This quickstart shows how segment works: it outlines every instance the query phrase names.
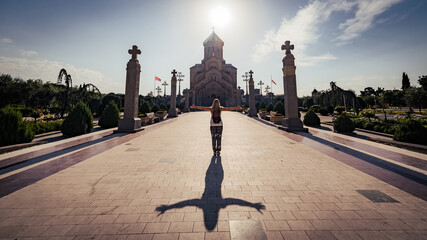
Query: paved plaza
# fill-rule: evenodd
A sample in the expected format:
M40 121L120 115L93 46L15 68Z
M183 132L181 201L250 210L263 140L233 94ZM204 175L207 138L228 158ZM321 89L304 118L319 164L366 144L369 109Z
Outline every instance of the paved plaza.
M18 165L12 169L4 168L0 176L0 239L180 239L294 239L427 239L427 189L425 185L426 155L322 130L310 128L310 133L287 133L256 119L234 112L223 112L224 127L221 157L216 157L212 154L208 112L192 112L148 127L144 130L133 134L110 134L107 129L98 139L85 137L86 144L60 148L47 144L2 155L1 159L9 161L25 156L38 159L34 164ZM380 167L374 161L388 161L394 170Z

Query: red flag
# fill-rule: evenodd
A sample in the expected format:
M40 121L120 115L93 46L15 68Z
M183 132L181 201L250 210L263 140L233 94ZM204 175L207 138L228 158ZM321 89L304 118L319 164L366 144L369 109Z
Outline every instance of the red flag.
M155 80L161 82L161 79L159 77L155 76Z
M273 84L274 83L276 85L277 85L274 80L271 80Z

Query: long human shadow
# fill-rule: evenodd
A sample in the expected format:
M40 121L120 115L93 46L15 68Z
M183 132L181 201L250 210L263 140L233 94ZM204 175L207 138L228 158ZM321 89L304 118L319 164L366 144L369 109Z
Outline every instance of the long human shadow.
M205 181L205 189L201 199L192 199L179 202L169 205L161 205L156 208L160 215L170 209L181 208L189 206L195 206L203 210L204 224L207 230L211 231L217 226L219 211L224 208L230 205L236 205L250 207L257 209L260 213L262 209L266 209L264 205L260 203L252 203L241 199L231 198L222 199L221 187L224 176L224 174L220 156L213 156L206 172Z

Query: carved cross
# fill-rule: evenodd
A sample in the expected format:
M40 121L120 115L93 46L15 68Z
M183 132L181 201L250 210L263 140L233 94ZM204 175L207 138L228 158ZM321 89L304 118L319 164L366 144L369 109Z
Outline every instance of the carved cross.
M249 71L250 77L251 78L252 78L253 72L252 70Z
M170 73L173 74L174 77L177 73L175 69L172 69L174 70Z
M137 54L141 54L141 49L140 51L136 45L133 45L132 49L130 49L129 48L128 53L132 55L132 60L136 60L137 58Z
M290 41L289 40L284 42L286 43L280 47L282 48L280 49L285 50L286 48L286 54L291 54L291 51L289 50L294 50L294 45L292 45L294 44L290 45Z

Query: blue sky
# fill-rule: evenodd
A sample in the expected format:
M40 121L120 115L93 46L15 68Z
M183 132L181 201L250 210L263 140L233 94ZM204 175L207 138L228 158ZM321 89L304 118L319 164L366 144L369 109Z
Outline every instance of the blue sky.
M309 0L259 0L199 1L181 0L136 1L129 0L121 1L105 0L101 1L23 0L1 0L0 5L0 73L7 73L13 76L55 82L60 69L65 68L72 76L74 84L93 83L104 93L112 92L124 93L126 63L131 57L126 51L136 44L143 52L137 57L142 65L140 95L153 91L155 74L169 83L172 69L182 72L185 76L181 89L189 86L189 68L203 59L203 41L212 32L211 27L216 24L215 31L224 41L224 59L238 68L238 85L245 88L241 75L252 69L256 83L261 80L269 85L271 76L278 85L273 85L273 93L283 94L282 71L282 59L285 53L279 49L285 40L290 40L295 46L293 53L296 59L298 96L309 95L314 88L321 90L329 88L329 82L334 81L342 88L355 90L358 94L365 87L383 87L387 89L400 88L402 72L407 72L414 86L419 75L427 75L427 14L427 1L423 0ZM222 25L212 22L212 11L219 6L229 12L230 20Z

